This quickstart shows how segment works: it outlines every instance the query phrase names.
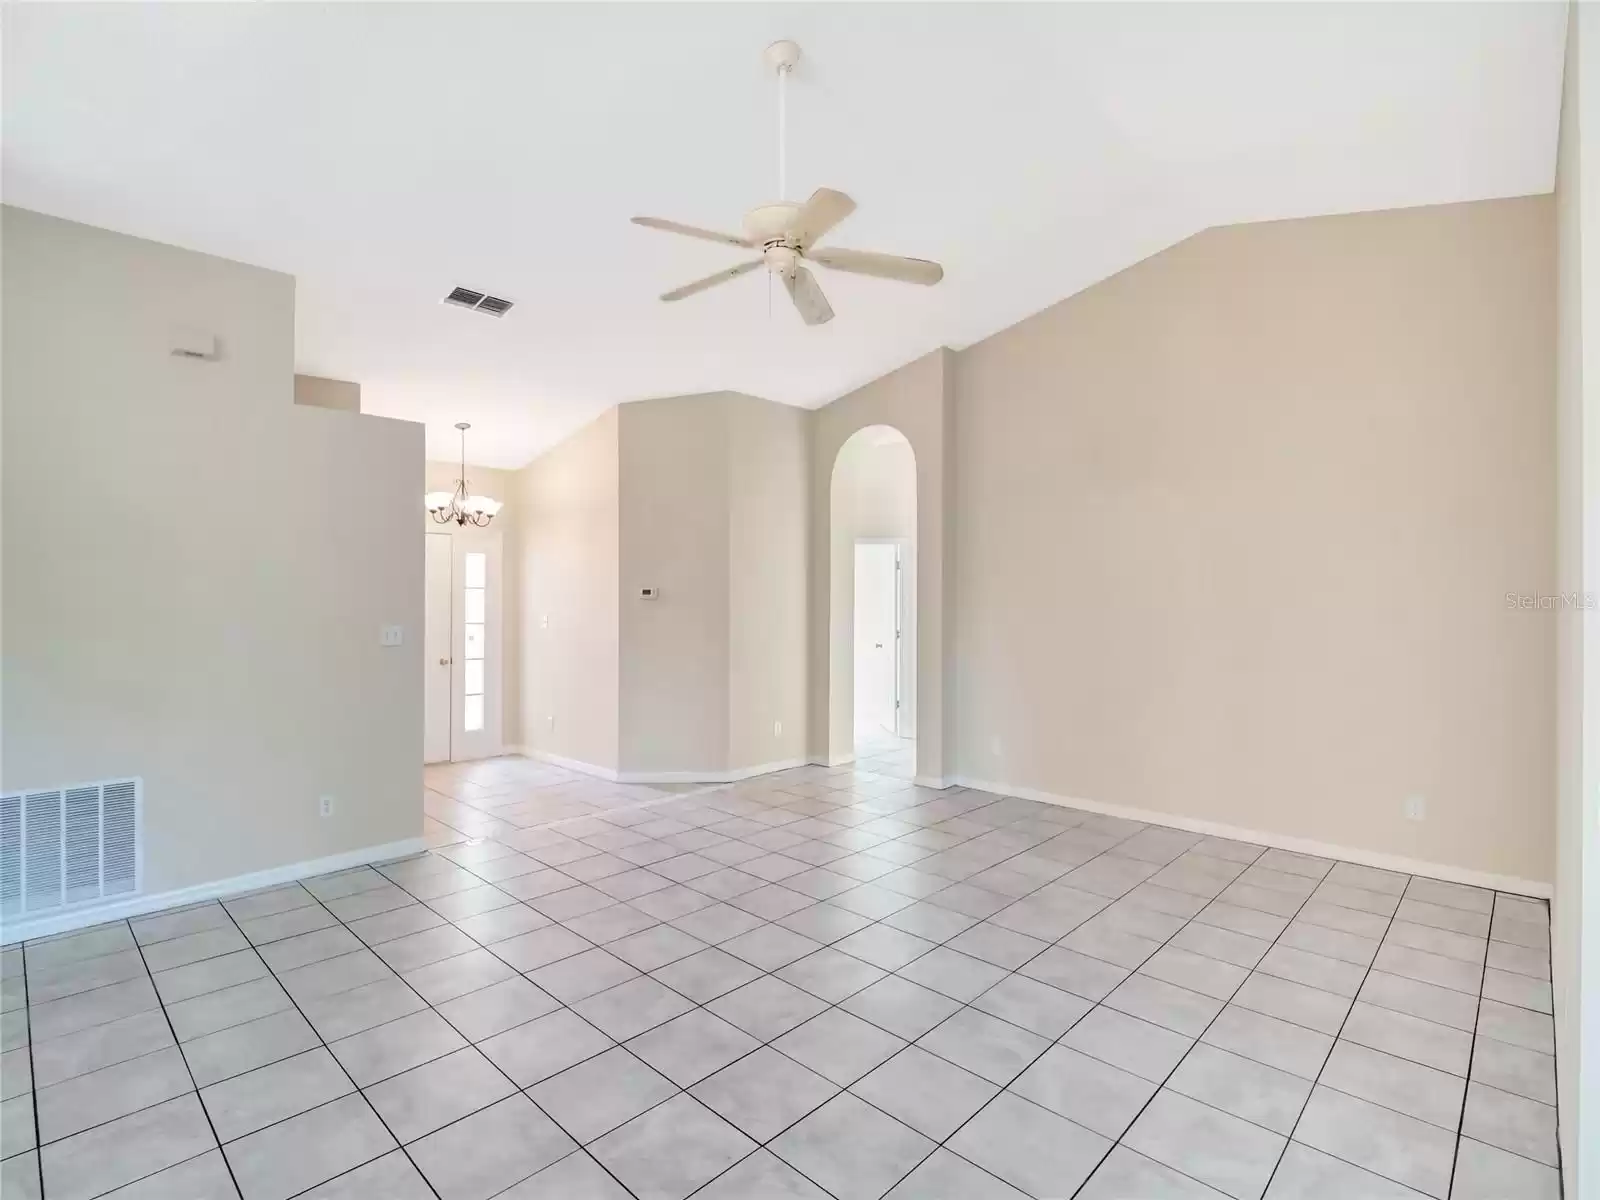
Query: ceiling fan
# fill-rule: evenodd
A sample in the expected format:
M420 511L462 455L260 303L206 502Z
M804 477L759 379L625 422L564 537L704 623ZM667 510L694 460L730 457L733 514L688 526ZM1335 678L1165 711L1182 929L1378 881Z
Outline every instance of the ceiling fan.
M806 262L835 270L924 285L934 285L943 278L943 268L935 262L880 253L839 248L819 248L816 244L857 208L854 201L842 192L820 187L802 204L784 199L752 209L743 219L742 234L724 233L652 217L633 217L633 224L748 249L759 249L760 256L663 294L661 300L672 303L744 275L763 265L782 281L805 324L820 326L835 315ZM787 196L785 81L800 57L800 47L787 39L768 46L763 57L777 72L779 92L779 196Z

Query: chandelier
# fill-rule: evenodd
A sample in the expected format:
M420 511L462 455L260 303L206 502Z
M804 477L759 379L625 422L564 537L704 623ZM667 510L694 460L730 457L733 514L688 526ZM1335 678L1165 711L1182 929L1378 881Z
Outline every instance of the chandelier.
M461 473L452 492L440 491L427 493L425 497L426 510L440 524L454 521L459 526L472 525L478 527L486 527L502 507L502 502L484 496L468 494L465 464L465 433L470 427L469 422L456 423L455 428L461 432L462 449L461 456Z

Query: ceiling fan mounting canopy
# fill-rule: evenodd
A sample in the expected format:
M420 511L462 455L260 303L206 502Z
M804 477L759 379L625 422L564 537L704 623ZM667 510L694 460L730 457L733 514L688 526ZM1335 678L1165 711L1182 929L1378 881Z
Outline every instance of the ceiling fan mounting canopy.
M845 193L820 187L802 204L783 199L754 208L745 215L739 236L653 217L634 217L632 221L640 226L759 251L761 256L663 294L662 301L673 302L729 281L762 266L781 278L804 322L822 325L834 315L821 289L805 265L809 261L834 270L929 286L942 280L943 268L935 262L865 251L815 248L817 243L855 210L855 202ZM777 74L779 86L779 197L786 194L784 86L788 75L800 57L800 48L792 41L778 41L765 48L764 57Z
M801 58L801 49L797 43L787 38L772 43L763 51L763 56L768 65L775 71L791 71Z

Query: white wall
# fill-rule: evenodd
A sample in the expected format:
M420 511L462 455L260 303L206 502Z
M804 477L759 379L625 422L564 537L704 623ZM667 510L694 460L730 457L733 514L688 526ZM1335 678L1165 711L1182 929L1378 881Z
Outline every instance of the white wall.
M1562 1161L1566 1194L1571 1200L1600 1198L1600 635L1595 624L1600 614L1571 609L1558 617L1556 882L1552 929ZM1579 31L1580 16L1592 25L1593 7L1570 5L1557 180L1557 411L1558 591L1600 597L1600 210L1600 27Z
M136 774L145 784L145 892L158 893L421 836L423 554L416 519L424 447L421 425L293 404L294 281L288 276L6 207L3 211L3 625L3 786L10 791ZM201 328L220 338L222 360L202 363L168 354L173 327ZM378 635L386 623L404 627L406 644L384 649ZM336 797L333 817L318 816L320 795Z

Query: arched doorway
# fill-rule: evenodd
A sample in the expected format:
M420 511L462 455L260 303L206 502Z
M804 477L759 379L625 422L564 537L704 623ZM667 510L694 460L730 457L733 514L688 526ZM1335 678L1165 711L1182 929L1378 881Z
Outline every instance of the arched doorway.
M915 453L907 437L890 425L871 425L856 431L843 443L835 459L830 484L830 741L851 745L859 768L910 779L915 773L917 638L917 493Z

